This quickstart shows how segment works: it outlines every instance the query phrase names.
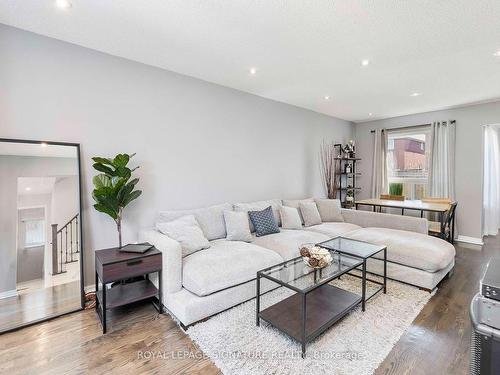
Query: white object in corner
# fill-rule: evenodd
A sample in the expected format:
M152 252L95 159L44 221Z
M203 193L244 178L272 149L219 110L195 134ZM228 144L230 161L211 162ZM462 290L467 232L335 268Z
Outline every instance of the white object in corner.
M484 245L484 243L481 238L472 237L459 235L456 240L458 242L466 243L476 245L480 245L480 246Z
M0 299L8 298L10 297L14 297L18 295L17 290L11 290L9 291L1 292L0 295Z

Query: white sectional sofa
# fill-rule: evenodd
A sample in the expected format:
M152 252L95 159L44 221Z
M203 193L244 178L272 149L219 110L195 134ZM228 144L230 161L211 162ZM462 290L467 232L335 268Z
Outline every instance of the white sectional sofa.
M246 210L253 207L263 208L270 205L276 209L282 202L278 200L241 204L225 204L193 210L167 211L160 214L160 219L169 220L191 214L195 216L210 244L210 248L182 257L181 244L154 229L145 229L140 232L139 241L149 242L163 253L163 304L180 322L183 327L194 323L255 297L256 290L255 279L257 271L298 256L300 244L321 242L340 235L387 246L388 266L388 277L426 289L431 291L453 269L455 260L455 248L450 243L427 234L428 224L426 219L371 212L342 209L343 222L328 222L296 230L281 229L281 232L259 237L253 236L252 243L226 240L223 210ZM383 261L369 258L368 271L379 275L383 274ZM261 290L265 291L277 286L263 279Z

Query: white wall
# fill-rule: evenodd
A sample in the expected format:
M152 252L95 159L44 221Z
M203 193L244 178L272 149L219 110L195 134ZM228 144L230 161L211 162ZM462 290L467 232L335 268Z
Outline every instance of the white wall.
M389 128L424 124L444 120L456 120L456 198L458 202L457 211L457 226L459 235L477 238L481 238L482 197L482 125L500 123L500 102L490 103L440 111L430 112L356 124L355 133L357 155L364 160L358 165L363 175L359 180L362 189L359 198L368 198L370 194L371 173L372 169L373 135L370 131L377 128Z
M64 176L66 177L57 178L53 188L52 197L51 224L58 224L58 230L77 214L79 213L79 199L78 176Z
M93 210L91 196L92 156L112 156L121 152L129 153L138 152L132 164L142 166L136 173L141 179L139 185L144 195L125 210L124 243L134 241L140 227L152 225L159 209L199 207L226 201L232 202L274 198L296 198L323 194L318 167L318 148L322 139L344 142L352 137L352 123L170 72L101 53L52 39L0 25L0 101L4 109L0 111L1 137L30 138L81 143L83 160L84 232L86 259L86 284L93 284L93 250L118 244L114 224L110 218Z

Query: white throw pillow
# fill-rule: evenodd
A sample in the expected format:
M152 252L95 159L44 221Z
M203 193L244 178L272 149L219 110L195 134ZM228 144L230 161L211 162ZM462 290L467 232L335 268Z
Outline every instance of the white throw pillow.
M315 202L300 202L299 205L302 216L304 220L304 225L307 227L320 224L322 223L320 214L319 213L317 206Z
M295 200L284 200L282 201L284 206L293 207L297 209L299 213L301 220L302 224L304 224L304 221L301 213L300 210L299 204L302 202L306 203L307 202L314 202L314 198L305 198L307 199Z
M302 221L297 208L292 207L280 206L280 212L282 227L284 229L302 229Z
M210 243L204 235L194 215L187 215L169 222L157 223L156 228L162 233L179 242L182 249L182 256L184 257L200 250L205 249L210 247Z
M226 227L226 231L227 235L226 239L230 241L237 241L252 242L252 236L250 230L248 215L246 212L224 211L224 218Z
M316 199L315 201L320 215L323 222L344 222L344 217L343 219L341 208L341 204L339 199Z

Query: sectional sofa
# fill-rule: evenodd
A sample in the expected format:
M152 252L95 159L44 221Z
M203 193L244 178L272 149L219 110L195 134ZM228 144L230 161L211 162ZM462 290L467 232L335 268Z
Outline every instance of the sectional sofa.
M163 301L166 307L179 321L183 327L187 326L255 297L256 290L255 281L257 271L298 256L300 244L321 242L337 236L343 236L387 246L388 265L387 269L389 278L413 285L431 291L453 269L455 261L455 248L450 243L427 234L428 224L426 219L345 209L341 210L343 221L326 222L297 230L280 229L280 232L261 237L252 236L252 242L227 241L223 211L228 210L243 210L262 209L271 205L274 212L278 212L281 205L297 207L300 201L271 200L248 203L225 204L192 210L166 211L160 213L158 221L167 221L187 215L194 215L210 244L209 248L183 257L181 247L178 242L154 229L142 229L138 239L152 244L163 253ZM368 271L379 275L383 274L383 260L370 259L367 265ZM264 279L260 290L265 291L275 287Z

